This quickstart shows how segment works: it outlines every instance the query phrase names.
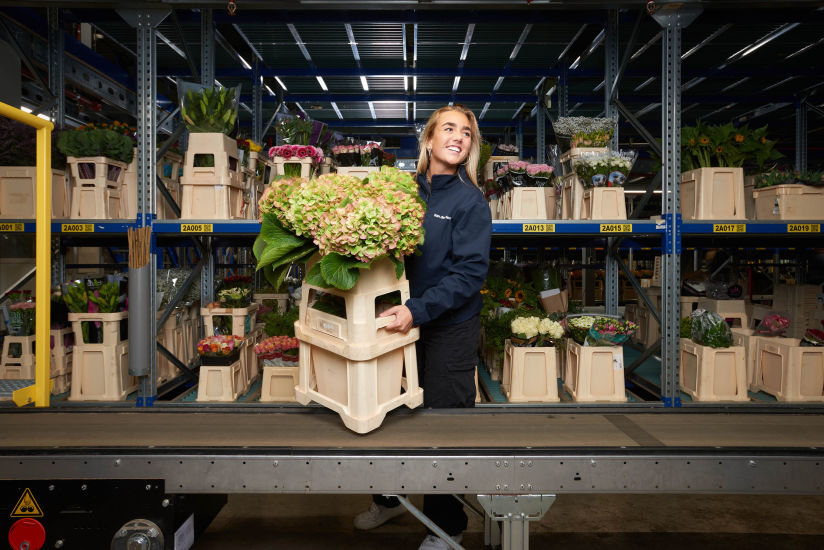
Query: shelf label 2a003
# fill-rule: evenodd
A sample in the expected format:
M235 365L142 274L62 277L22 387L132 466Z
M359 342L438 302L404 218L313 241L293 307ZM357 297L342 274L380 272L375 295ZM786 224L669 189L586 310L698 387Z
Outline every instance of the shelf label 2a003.
M94 224L72 223L62 223L61 226L61 233L91 233L95 232L95 228Z
M797 223L791 223L787 225L787 233L821 233L821 224Z
M523 224L522 229L523 233L555 233L555 224L545 223L536 223L534 224Z

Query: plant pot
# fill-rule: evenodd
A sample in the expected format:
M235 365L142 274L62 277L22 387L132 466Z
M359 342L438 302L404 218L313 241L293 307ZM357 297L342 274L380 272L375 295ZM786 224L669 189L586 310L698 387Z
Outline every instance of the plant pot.
M212 356L202 355L201 358L201 366L228 366L239 360L240 356L240 349L238 347L228 355L218 356Z
M523 338L513 335L511 335L509 339L512 344L517 347L535 347L538 337L534 336L528 339Z

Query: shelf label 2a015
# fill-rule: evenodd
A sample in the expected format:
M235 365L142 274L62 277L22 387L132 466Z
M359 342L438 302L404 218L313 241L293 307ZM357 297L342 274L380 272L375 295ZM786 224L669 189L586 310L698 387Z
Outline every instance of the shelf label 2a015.
M65 223L61 225L61 233L93 233L95 229L93 224L71 223Z
M24 223L0 223L0 232L24 232Z
M192 224L186 223L181 224L181 233L213 233L213 224L191 223Z
M522 231L524 233L555 233L555 224L541 223L537 223L535 224L523 224Z
M633 229L631 223L620 223L616 224L600 224L600 233L631 233Z
M787 225L787 233L821 233L821 224L815 224L803 223L797 224L792 223Z
M713 233L746 233L746 224L713 224Z

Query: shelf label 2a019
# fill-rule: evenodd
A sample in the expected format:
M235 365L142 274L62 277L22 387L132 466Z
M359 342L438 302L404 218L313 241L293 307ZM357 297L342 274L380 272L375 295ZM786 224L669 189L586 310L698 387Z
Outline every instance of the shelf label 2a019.
M555 233L555 224L538 223L536 224L523 224L522 231L524 233Z
M181 233L213 233L213 224L191 223L192 224L186 223L181 224Z
M713 233L746 233L746 224L713 224Z
M821 224L807 224L809 223L795 224L792 223L787 225L787 233L821 233Z

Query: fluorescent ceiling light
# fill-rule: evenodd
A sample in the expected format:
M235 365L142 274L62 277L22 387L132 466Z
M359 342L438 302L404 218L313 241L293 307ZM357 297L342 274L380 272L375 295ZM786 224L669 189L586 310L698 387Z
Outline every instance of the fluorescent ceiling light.
M406 65L407 59L407 43L406 38L405 25L401 23L402 40L403 56L403 60Z
M324 80L321 76L317 76L316 78L323 91L328 91L328 88Z
M583 24L576 33L558 57L558 61L562 60L576 40L577 40L587 27L587 24Z
M413 63L417 63L416 62L418 58L417 52L418 54L418 23L414 24L414 29L413 56Z
M364 76L360 76L360 78L362 85L364 91L368 91L369 89L368 83L366 77Z
M649 41L638 49L630 58L630 60L634 60L641 55L648 49L658 41L660 40L663 35L663 31L659 31L656 35L652 37Z
M800 25L800 23L797 22L793 23L786 23L780 26L779 28L764 36L754 43L749 45L728 57L727 61L735 60L750 54L773 40Z
M521 104L516 110L513 116L512 115L512 119L515 119L524 107L527 104L525 103L521 103Z
M785 60L791 59L791 58L796 56L824 42L824 36L817 41L813 43L809 44L785 57Z
M454 79L452 90L453 94L454 93L457 91L460 81L461 77L460 76L456 76Z
M593 41L588 51L591 55L601 44L605 38L605 29L602 29L600 33L596 37Z
M704 119L729 109L736 105L738 103L733 102L726 105L708 113L707 114L700 117L700 119Z
M556 86L552 86L547 92L544 96L548 96L552 95L555 91L556 90Z
M182 58L187 59L186 54L178 47L166 37L161 33L156 31L155 33L156 37L160 39L164 43L177 54Z
M416 92L417 88L417 76L414 76L413 79L413 92Z
M484 119L483 118L487 112L491 104L490 102L486 102L478 118L480 119Z
M581 60L581 58L582 57L578 56L569 67L572 71L573 70L577 68Z
M652 103L643 108L634 114L637 117L641 116L661 106L661 105L660 101L659 103Z
M31 113L32 111L32 109L26 106L21 106L20 109L26 113Z
M602 80L593 90L593 92L596 92L603 88L605 85L605 80Z
M467 31L464 42L461 54L460 55L460 61L465 61L467 57L469 48L475 28L475 23L468 25Z
M368 102L368 103L371 114L373 120L376 119L376 113L374 107L373 102Z
M331 105L334 111L340 120L343 120L343 117L336 103L335 102L331 102Z
M286 86L285 85L281 80L279 77L275 76L275 79L276 81L281 87L284 91L288 91Z
M681 86L681 91L685 91L688 90L706 80L706 78L704 77L696 77L685 83Z
M413 120L416 120L417 118L416 106L416 102L413 102Z
M733 83L722 89L724 92L728 91L737 86L750 79L750 77L745 77Z
M681 59L683 60L687 58L692 55L705 46L720 35L727 30L732 27L732 24L726 24L712 33L703 40L690 49L686 52L682 54Z
M546 77L542 77L533 89L534 92L538 91L538 90L546 79Z
M582 104L581 102L577 102L573 107L569 109L567 114L569 115L570 114L574 111L578 109Z
M496 92L498 91L504 80L504 77L498 77L498 78L493 88L493 91Z
M773 89L795 78L794 76L791 76L764 88L764 91L768 91Z
M404 91L408 91L408 77L404 76Z
M644 190L629 190L625 189L624 192L626 194L636 195L637 194L643 194L647 192ZM658 189L659 190L653 190L654 195L655 194L662 194L662 190Z
M242 65L245 69L252 69L252 67L239 53L237 56Z
M271 89L269 85L265 85L265 87L271 96L276 96L276 93Z
M532 25L528 23L524 28L519 38L510 55L509 60L512 61L516 58L530 31L531 31Z
M656 77L650 77L645 81L635 88L634 87L634 91L639 91L656 80Z
M308 116L306 112L303 108L300 103L296 102L295 101L295 105L301 110L299 111L303 112L305 116L306 115Z

